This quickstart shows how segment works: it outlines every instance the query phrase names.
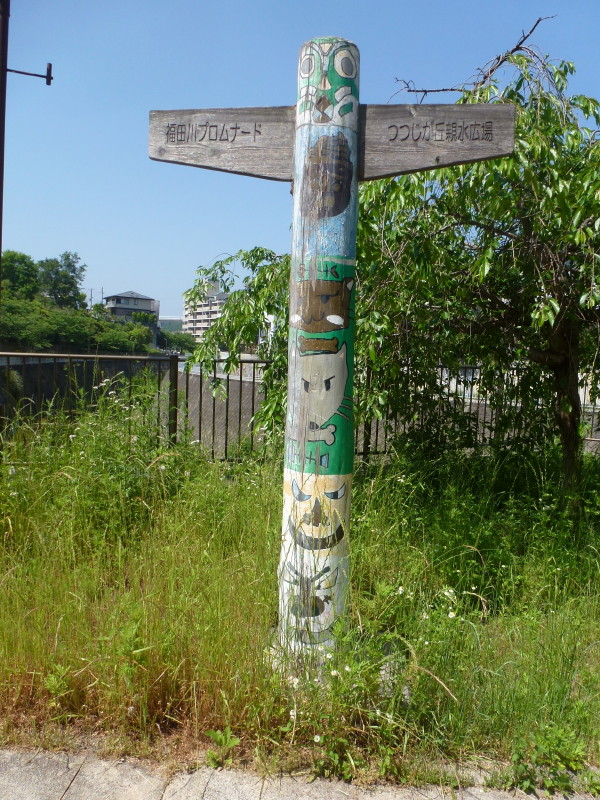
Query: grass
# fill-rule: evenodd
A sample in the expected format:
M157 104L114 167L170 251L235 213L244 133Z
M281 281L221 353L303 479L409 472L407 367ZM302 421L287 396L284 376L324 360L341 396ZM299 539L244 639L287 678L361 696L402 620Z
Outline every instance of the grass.
M559 493L557 454L508 454L501 458L456 454L432 460L403 448L379 465L357 465L352 518L352 609L349 627L339 635L340 646L318 676L275 672L268 654L276 621L282 478L279 454L247 455L236 463L213 463L191 440L164 449L144 421L153 404L140 393L122 398L114 385L103 385L93 411L83 411L73 420L59 413L16 423L3 438L0 456L0 697L5 713L0 725L0 743L35 742L64 745L72 734L100 735L119 752L180 753L174 757L188 762L216 742L218 759L261 762L349 779L368 776L415 782L441 779L436 764L486 758L512 764L495 782L526 787L526 780L548 789L548 769L565 749L576 754L564 769L597 786L585 771L600 758L600 500L596 496L600 465L594 458L587 461L580 516L573 522ZM557 766L555 785L566 785Z

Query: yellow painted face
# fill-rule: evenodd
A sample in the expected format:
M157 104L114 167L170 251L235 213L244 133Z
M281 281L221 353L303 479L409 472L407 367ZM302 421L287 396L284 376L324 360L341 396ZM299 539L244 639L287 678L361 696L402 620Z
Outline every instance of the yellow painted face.
M284 526L279 576L282 589L280 595L280 618L286 622L283 627L287 634L305 645L314 645L333 642L331 629L335 621L343 614L347 600L348 587L349 553L347 534L350 505L351 475L314 475L286 469L284 475Z
M284 475L284 520L287 520L287 534L295 545L305 550L314 551L330 550L343 541L348 524L352 474L339 476L307 474L286 469Z

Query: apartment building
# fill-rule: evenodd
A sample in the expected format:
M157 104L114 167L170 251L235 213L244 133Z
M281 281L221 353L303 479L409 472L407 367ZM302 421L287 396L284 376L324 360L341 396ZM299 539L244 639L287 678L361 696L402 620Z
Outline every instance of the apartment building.
M220 316L222 309L229 295L225 292L221 292L218 284L211 284L208 289L206 300L190 305L184 305L183 332L193 335L196 341L200 341L205 333L216 319Z

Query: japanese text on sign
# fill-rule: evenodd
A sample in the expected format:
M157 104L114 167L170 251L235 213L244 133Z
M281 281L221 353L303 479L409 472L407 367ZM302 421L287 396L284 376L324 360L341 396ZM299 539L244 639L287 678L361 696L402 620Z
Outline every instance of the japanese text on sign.
M388 126L390 142L422 141L443 142L484 141L489 142L493 141L493 121L477 122L451 122L441 121L437 122L414 123L394 124Z
M233 143L237 141L256 142L257 138L262 134L260 122L254 122L251 126L246 125L214 123L207 121L203 123L168 123L166 127L166 143L184 144L208 142Z

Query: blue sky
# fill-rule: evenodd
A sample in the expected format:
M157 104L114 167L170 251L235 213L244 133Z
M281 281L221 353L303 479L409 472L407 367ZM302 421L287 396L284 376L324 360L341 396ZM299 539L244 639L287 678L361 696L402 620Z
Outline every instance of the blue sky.
M55 79L50 88L40 79L12 74L8 75L3 247L25 252L37 259L56 256L66 250L77 251L88 267L84 289L97 303L103 295L132 290L160 300L162 316L182 314L182 292L193 284L195 268L224 254L261 244L282 253L290 251L291 198L288 184L151 161L147 154L149 110L244 106L292 105L295 100L297 55L302 42L316 36L335 35L355 41L361 53L361 103L387 103L398 88L396 78L411 80L418 86L435 87L461 84L496 55L512 47L540 16L557 16L542 23L529 41L544 53L576 62L577 73L570 86L573 92L600 97L600 80L597 63L600 4L599 0L466 0L413 2L382 0L325 3L312 0L225 0L209 3L192 0L13 0L10 23L9 68L45 73L46 62L53 62ZM412 96L401 93L392 102L415 102ZM454 100L437 95L436 102Z

